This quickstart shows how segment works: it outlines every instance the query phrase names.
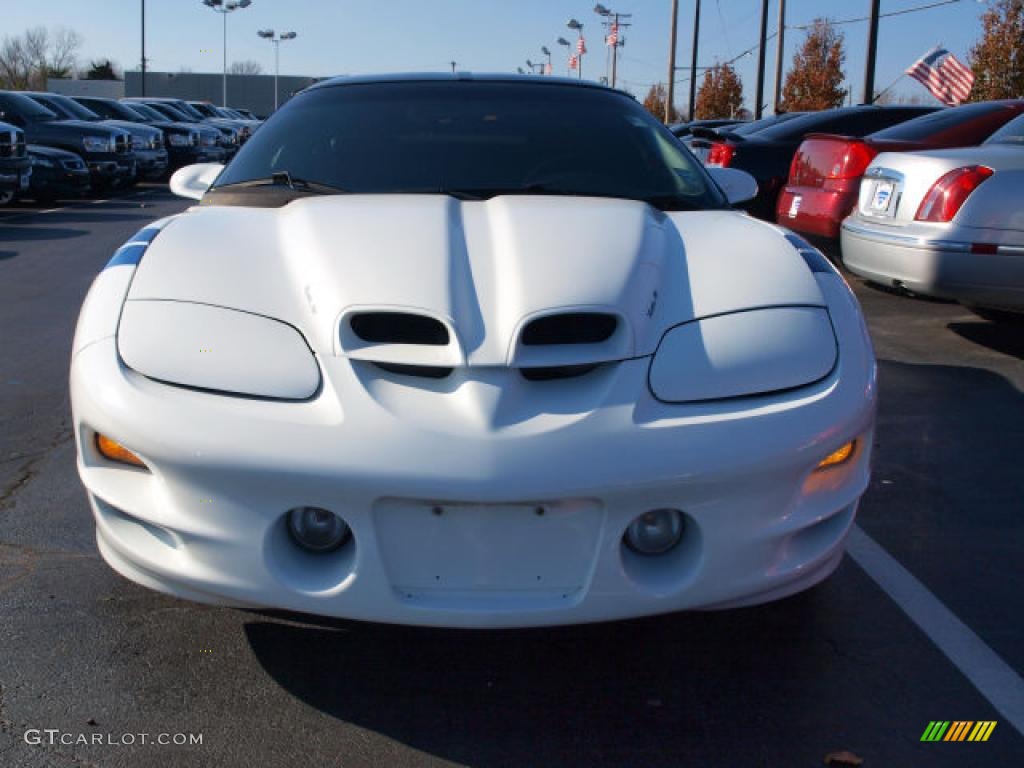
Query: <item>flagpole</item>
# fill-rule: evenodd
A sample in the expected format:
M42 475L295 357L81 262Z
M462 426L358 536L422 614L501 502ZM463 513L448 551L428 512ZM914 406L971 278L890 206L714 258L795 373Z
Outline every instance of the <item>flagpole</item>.
M900 80L906 76L906 73L901 73L891 84L877 94L874 101L877 103L882 97L886 93L894 87Z

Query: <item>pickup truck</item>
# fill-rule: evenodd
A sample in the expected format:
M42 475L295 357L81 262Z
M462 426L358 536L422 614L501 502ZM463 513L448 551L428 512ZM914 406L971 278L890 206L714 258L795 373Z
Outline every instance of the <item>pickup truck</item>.
M8 123L0 122L0 206L9 203L18 192L26 190L29 186L31 171L30 161L27 155L24 133L17 127Z
M131 136L127 131L99 123L71 120L62 120L53 112L21 93L0 90L0 121L12 123L22 130L28 143L54 147L79 155L88 166L93 187L102 191L127 183L135 174L135 159L131 149Z
M132 135L132 149L136 163L136 180L142 179L151 180L159 179L166 173L168 165L168 154L164 146L163 134L159 129L134 122L105 119L67 96L44 92L26 92L25 94L63 119L106 124L126 131Z

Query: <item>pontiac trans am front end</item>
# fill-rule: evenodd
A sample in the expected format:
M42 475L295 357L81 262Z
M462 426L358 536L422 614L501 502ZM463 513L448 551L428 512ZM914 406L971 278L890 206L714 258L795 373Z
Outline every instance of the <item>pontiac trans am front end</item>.
M192 211L147 226L116 253L89 291L76 332L70 381L81 475L95 517L99 549L111 567L140 584L191 600L384 622L465 627L507 627L573 623L766 602L809 587L835 570L868 478L876 393L874 357L859 307L844 281L819 253L795 236L727 208L723 193L692 158L625 96L594 86L522 80L439 78L419 80L339 81L312 88L266 123ZM594 187L592 158L560 171L538 156L539 171L579 190L542 188L518 150L507 166L517 185L500 175L503 152L568 130L558 124L563 106L588 134L605 124L636 144L637 161L667 164L684 187L631 193ZM428 130L448 167L472 176L481 165L452 154L486 152L495 182L439 186L344 164L343 178L316 178L311 170L359 133L401 155ZM317 156L304 169L289 142L291 119L311 127L302 151ZM400 126L400 116L417 97L424 126ZM538 102L557 125L535 130ZM219 170L200 169L188 178L204 187ZM333 129L317 113L327 106L343 116ZM371 167L376 143L357 152ZM393 173L432 173L429 152L421 168Z

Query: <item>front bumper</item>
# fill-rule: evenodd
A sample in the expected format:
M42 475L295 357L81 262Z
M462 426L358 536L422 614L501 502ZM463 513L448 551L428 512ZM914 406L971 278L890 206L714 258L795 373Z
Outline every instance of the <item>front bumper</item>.
M136 162L134 153L123 155L104 155L100 156L93 154L83 156L89 170L93 185L99 187L109 187L119 185L130 181L136 176Z
M156 150L148 149L146 150L135 150L136 170L138 176L148 180L157 179L163 176L166 172L168 168L168 154L166 150L162 149Z
M32 173L32 168L29 159L26 157L17 159L0 160L0 191L7 192L24 192L28 187Z
M91 187L89 170L84 169L72 170L61 168L42 168L37 166L32 175L30 188L27 194L31 196L58 198L69 198L82 197L90 191Z
M848 218L841 230L841 249L844 265L856 274L874 282L923 295L956 300L968 304L1016 309L1024 307L1024 234L1006 230L978 230L961 227L941 232L917 231L896 232L881 225L867 224ZM971 248L974 243L990 243L996 246L996 253L974 253Z
M658 403L647 393L648 358L616 363L570 383L573 406L567 405L565 382L526 382L513 370L467 372L458 386L416 389L365 363L322 357L323 388L311 402L287 403L227 397L159 384L123 367L113 335L86 345L73 358L70 381L81 472L96 521L99 548L108 563L127 577L152 588L194 600L384 622L465 627L507 627L591 622L697 608L727 607L775 599L819 582L835 568L868 478L875 403L875 368L865 330L846 287L829 275L837 307L833 318L841 349L847 351L829 378L793 393L678 407ZM290 542L284 523L285 510L301 505L331 508L346 517L354 537L334 554L309 555ZM638 514L656 507L677 507L688 515L683 543L666 555L642 558L623 545L623 532ZM126 443L146 461L151 471L121 467L102 458L93 446L96 431ZM850 439L859 440L855 458L831 471L813 472L819 460ZM495 391L516 404L518 416L509 420Z

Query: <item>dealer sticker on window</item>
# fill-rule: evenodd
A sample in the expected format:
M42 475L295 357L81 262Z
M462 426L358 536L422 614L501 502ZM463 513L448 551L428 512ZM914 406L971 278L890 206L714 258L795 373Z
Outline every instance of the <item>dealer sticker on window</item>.
M788 212L788 216L795 219L798 214L800 207L802 199L801 195L795 195L792 199Z

